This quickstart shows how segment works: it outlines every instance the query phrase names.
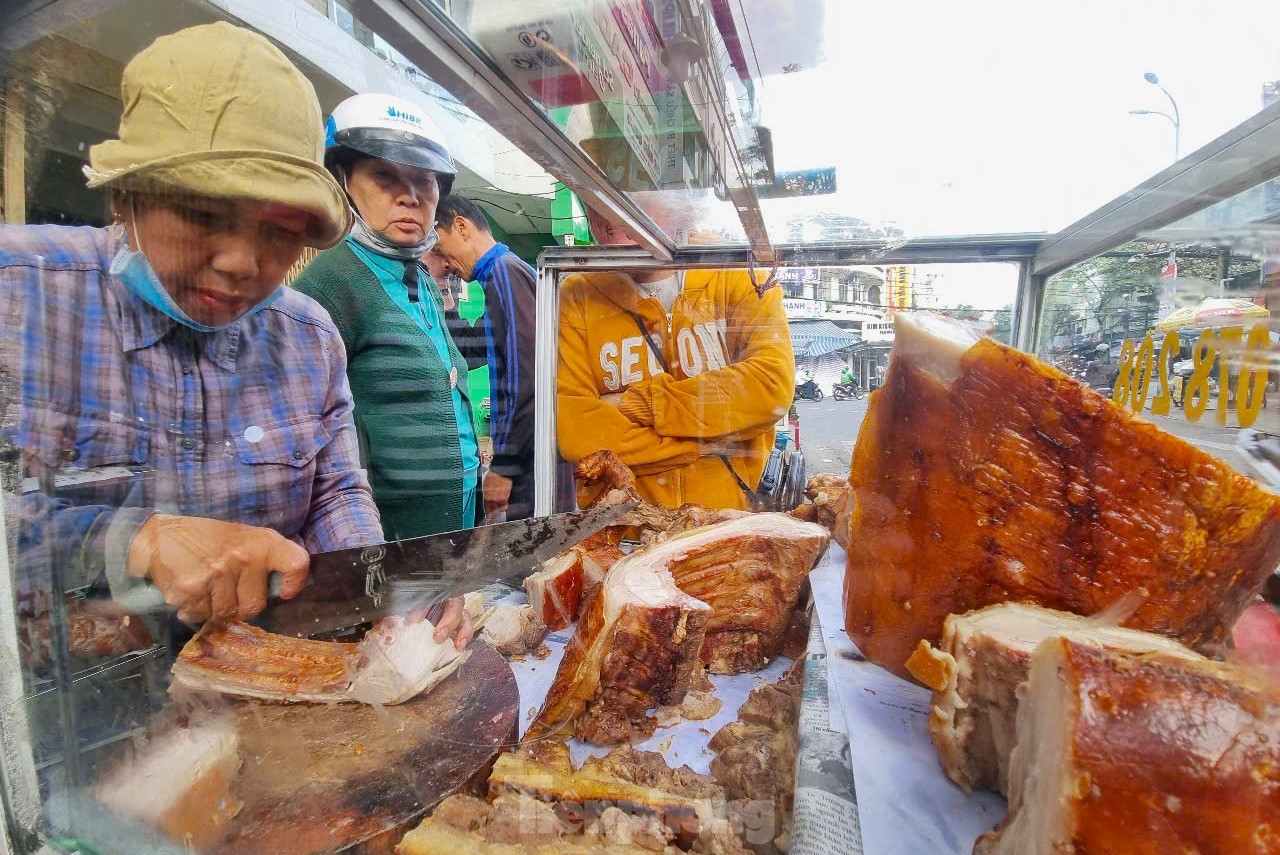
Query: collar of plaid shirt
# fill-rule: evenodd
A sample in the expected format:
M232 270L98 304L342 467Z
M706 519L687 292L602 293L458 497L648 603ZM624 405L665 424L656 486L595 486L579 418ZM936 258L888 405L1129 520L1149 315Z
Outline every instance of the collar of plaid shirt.
M112 280L113 289L126 309L119 315L122 351L126 353L151 347L180 326L178 322L131 294ZM205 357L223 370L235 373L241 337L241 324L234 323L227 327L214 333L193 334L203 341L202 349Z

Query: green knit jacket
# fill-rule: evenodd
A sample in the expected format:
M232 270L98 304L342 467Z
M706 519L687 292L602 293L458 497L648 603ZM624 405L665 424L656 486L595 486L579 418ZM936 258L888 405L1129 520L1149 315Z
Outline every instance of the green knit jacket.
M374 272L344 242L317 255L292 285L319 302L331 315L345 343L362 461L367 469L387 540L393 540L464 528L461 454L449 379L451 369L442 362L434 345L386 293ZM467 377L467 364L450 337L450 355L458 377ZM439 317L444 317L439 290L433 286L420 289L423 296L436 302ZM464 381L458 387L470 418L470 405Z

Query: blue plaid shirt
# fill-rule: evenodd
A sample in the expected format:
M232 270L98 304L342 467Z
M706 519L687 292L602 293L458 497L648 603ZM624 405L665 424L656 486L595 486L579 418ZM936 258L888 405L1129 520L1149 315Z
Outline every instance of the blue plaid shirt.
M20 565L59 563L68 589L106 578L113 588L126 583L122 569L130 540L153 512L199 516L272 528L314 553L382 541L381 527L364 471L360 468L343 344L327 313L311 299L290 289L268 309L213 334L195 333L134 297L107 270L123 240L104 229L35 226L0 228L0 411L2 434L24 454L27 473L44 480L45 492L29 491L6 512L20 514ZM55 481L62 485L52 499L46 488Z

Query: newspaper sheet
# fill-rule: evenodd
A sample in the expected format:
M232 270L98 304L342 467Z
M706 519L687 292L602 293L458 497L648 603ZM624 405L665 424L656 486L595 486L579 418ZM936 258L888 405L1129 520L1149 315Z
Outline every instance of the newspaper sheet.
M863 855L858 809L853 783L848 736L838 706L833 716L829 699L827 655L819 615L815 612L812 620L803 687L798 733L799 740L790 855Z
M867 855L970 855L976 836L996 825L1005 815L1005 801L994 793L982 791L967 795L943 775L927 727L931 693L866 661L844 631L842 585L846 554L834 543L810 578L826 651L831 710L839 709L850 737L852 766L863 852Z

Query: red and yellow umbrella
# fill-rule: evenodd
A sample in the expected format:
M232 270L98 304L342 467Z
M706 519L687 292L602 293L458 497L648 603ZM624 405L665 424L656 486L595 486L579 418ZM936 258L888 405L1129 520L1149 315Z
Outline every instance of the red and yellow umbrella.
M1155 328L1160 331L1180 330L1185 328L1216 327L1269 318L1271 313L1264 307L1247 300L1232 298L1207 298L1197 305L1178 309L1158 322Z

